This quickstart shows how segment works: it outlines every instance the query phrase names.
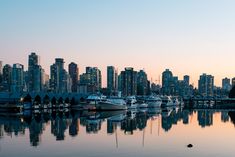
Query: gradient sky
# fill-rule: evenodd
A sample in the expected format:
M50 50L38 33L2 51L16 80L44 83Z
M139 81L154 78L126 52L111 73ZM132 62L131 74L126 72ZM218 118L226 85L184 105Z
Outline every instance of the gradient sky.
M85 72L85 66L97 66L102 70L104 87L106 84L106 65L112 65L117 66L120 72L125 66L133 66L136 70L145 69L149 76L149 79L157 80L163 71L168 68L181 79L184 74L190 75L192 79L191 82L196 85L200 74L205 73L211 74L215 76L216 85L221 85L221 79L226 76L229 77L235 77L235 12L234 8L235 4L235 0L123 0L0 0L0 59L5 63L12 64L18 62L24 64L27 68L27 58L29 53L33 51L40 55L43 68L49 73L49 67L54 61L54 57L61 57L65 59L66 65L72 61L78 63L81 72Z

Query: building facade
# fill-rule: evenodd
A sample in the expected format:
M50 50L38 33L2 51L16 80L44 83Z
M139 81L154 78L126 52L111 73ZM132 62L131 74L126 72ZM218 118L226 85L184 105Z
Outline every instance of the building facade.
M24 69L23 65L16 63L18 64L13 64L12 73L11 79L12 77L11 86L11 92L15 93L19 93L23 92L24 86Z
M76 63L72 62L69 64L68 70L69 68L69 74L71 78L71 82L72 80L71 85L72 83L71 87L71 91L73 92L77 92L78 86L79 72L78 65Z
M107 88L108 92L112 95L115 95L116 94L118 89L116 88L118 88L117 71L114 66L108 66L107 69Z
M122 71L120 75L120 88L123 96L126 96L137 95L137 73L132 67L128 67L124 69L126 70L124 71Z
M214 76L210 75L208 75L204 73L205 74L200 75L200 77L198 83L198 88L199 94L205 97L212 96L214 95Z

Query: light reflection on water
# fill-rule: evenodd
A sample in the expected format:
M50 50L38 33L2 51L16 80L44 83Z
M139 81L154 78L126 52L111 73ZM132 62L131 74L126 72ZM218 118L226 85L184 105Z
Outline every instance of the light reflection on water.
M113 156L206 156L210 155L219 156L233 156L233 152L235 143L234 125L235 119L235 111L229 110L186 110L173 108L163 109L151 109L139 111L131 111L99 112L77 111L44 113L18 117L10 116L0 116L0 152L1 156L65 156L100 156L104 157ZM187 144L194 144L192 149L187 148Z

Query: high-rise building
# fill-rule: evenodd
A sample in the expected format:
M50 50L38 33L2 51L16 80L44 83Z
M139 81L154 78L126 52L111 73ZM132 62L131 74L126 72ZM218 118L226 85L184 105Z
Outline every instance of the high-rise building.
M231 83L230 79L226 77L227 78L222 79L222 89L227 91L231 90Z
M210 75L208 75L204 73L205 74L200 75L200 78L198 82L198 87L199 93L203 96L213 96L214 94L214 76Z
M3 89L3 84L2 71L2 61L0 61L0 91L4 90Z
M3 64L2 66L2 61L0 61L0 75L2 75L3 71L3 66L2 68Z
M33 92L40 92L42 90L43 84L42 77L43 79L43 70L39 64L40 60L38 55L34 52L32 52L28 57L28 80L27 85L28 83L28 91Z
M7 65L4 65L3 69L2 82L2 90L8 92L12 91L11 90L11 84L12 78L11 80L12 76L12 68L9 64L5 64Z
M137 95L147 95L148 93L148 88L149 90L148 83L147 75L144 70L140 70L137 74Z
M101 71L96 67L86 67L86 74L90 74L90 82L91 80L90 84L94 85L95 87L96 85L97 91L101 91L100 90L102 87L102 80Z
M120 75L121 76L120 80L122 95L125 96L137 95L137 73L132 67L129 67L125 68L125 71L122 71Z
M12 74L11 91L14 93L19 93L23 91L24 85L24 69L23 65L16 63L18 64L14 64L12 70Z
M78 80L79 72L77 64L73 62L72 61L69 65L69 74L71 78L72 82L72 87L71 88L72 92L77 92L78 84Z
M168 69L166 69L162 74L162 91L164 95L173 95L174 93L174 80L172 72Z
M115 94L117 91L117 81L118 83L117 78L117 71L114 66L108 66L107 69L107 88L109 93L111 94Z
M72 92L71 91L71 79L68 73L64 68L64 60L61 58L56 58L54 64L50 66L50 89L55 92L58 93Z
M80 80L78 90L79 88L78 92L81 93L90 93L88 94L98 92L101 90L102 84L101 85L102 80L101 71L96 67L86 67L86 73L81 74L80 76Z
M232 87L234 87L235 85L235 77L233 78L232 79Z
M184 75L183 80L185 83L185 84L189 86L190 82L190 76L188 75Z

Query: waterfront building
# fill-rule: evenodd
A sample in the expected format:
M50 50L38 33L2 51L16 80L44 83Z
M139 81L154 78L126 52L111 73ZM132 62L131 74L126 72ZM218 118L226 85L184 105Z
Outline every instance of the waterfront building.
M69 74L71 78L72 82L71 88L72 92L77 92L78 85L78 81L79 71L77 64L73 62L72 61L69 65L68 70L69 68Z
M97 90L100 91L102 87L102 80L101 71L96 67L86 67L86 74L90 74L90 84L94 85L95 87L96 85Z
M200 78L198 82L198 87L199 93L203 96L213 96L214 94L214 76L210 75L208 75L204 73L205 74L200 75Z
M174 82L175 83L177 78L174 78L172 72L168 69L166 69L162 74L162 91L163 95L175 95L175 86Z
M0 91L2 91L3 87L2 81L3 83L2 73L2 69L3 71L2 66L2 61L0 61Z
M235 85L235 77L233 78L232 79L232 87L234 87Z
M146 72L144 70L140 70L137 74L137 95L147 95L149 92L149 83L148 81Z
M11 92L15 93L19 93L23 91L24 85L24 69L23 65L22 65L18 63L17 64L13 64L12 72L12 76L10 77L12 77L11 88Z
M97 67L86 67L86 73L81 74L80 77L80 81L78 87L78 93L89 94L97 92L100 92L101 90L101 83L102 79L101 72Z
M120 75L120 82L121 88L120 86L122 93L122 95L125 96L137 95L137 73L132 67L129 67L125 68L125 71L122 71Z
M71 79L69 75L64 68L64 60L61 58L57 58L56 57L55 62L50 68L50 86L51 90L57 93L58 93L70 92L71 90L71 86L70 88L71 83Z
M2 91L9 92L10 92L11 88L11 84L12 80L11 81L12 75L12 69L11 65L7 64L6 65L5 64L3 68L2 81Z
M3 68L2 61L0 61L0 74L1 76L3 72Z
M188 75L184 75L183 80L185 84L185 85L189 86L190 84L190 76Z
M222 79L222 89L226 91L230 91L231 89L231 80L228 78L226 77Z
M28 86L26 87L28 87L28 91L33 92L40 92L42 90L43 86L43 80L42 82L43 74L43 70L41 66L40 65L40 59L38 55L34 52L32 52L28 57L28 83L27 81Z
M118 80L117 75L117 71L114 66L108 66L107 69L107 89L109 93L113 95L114 93L114 96L116 92L117 94L117 85L118 87L117 82L118 82L117 78Z

